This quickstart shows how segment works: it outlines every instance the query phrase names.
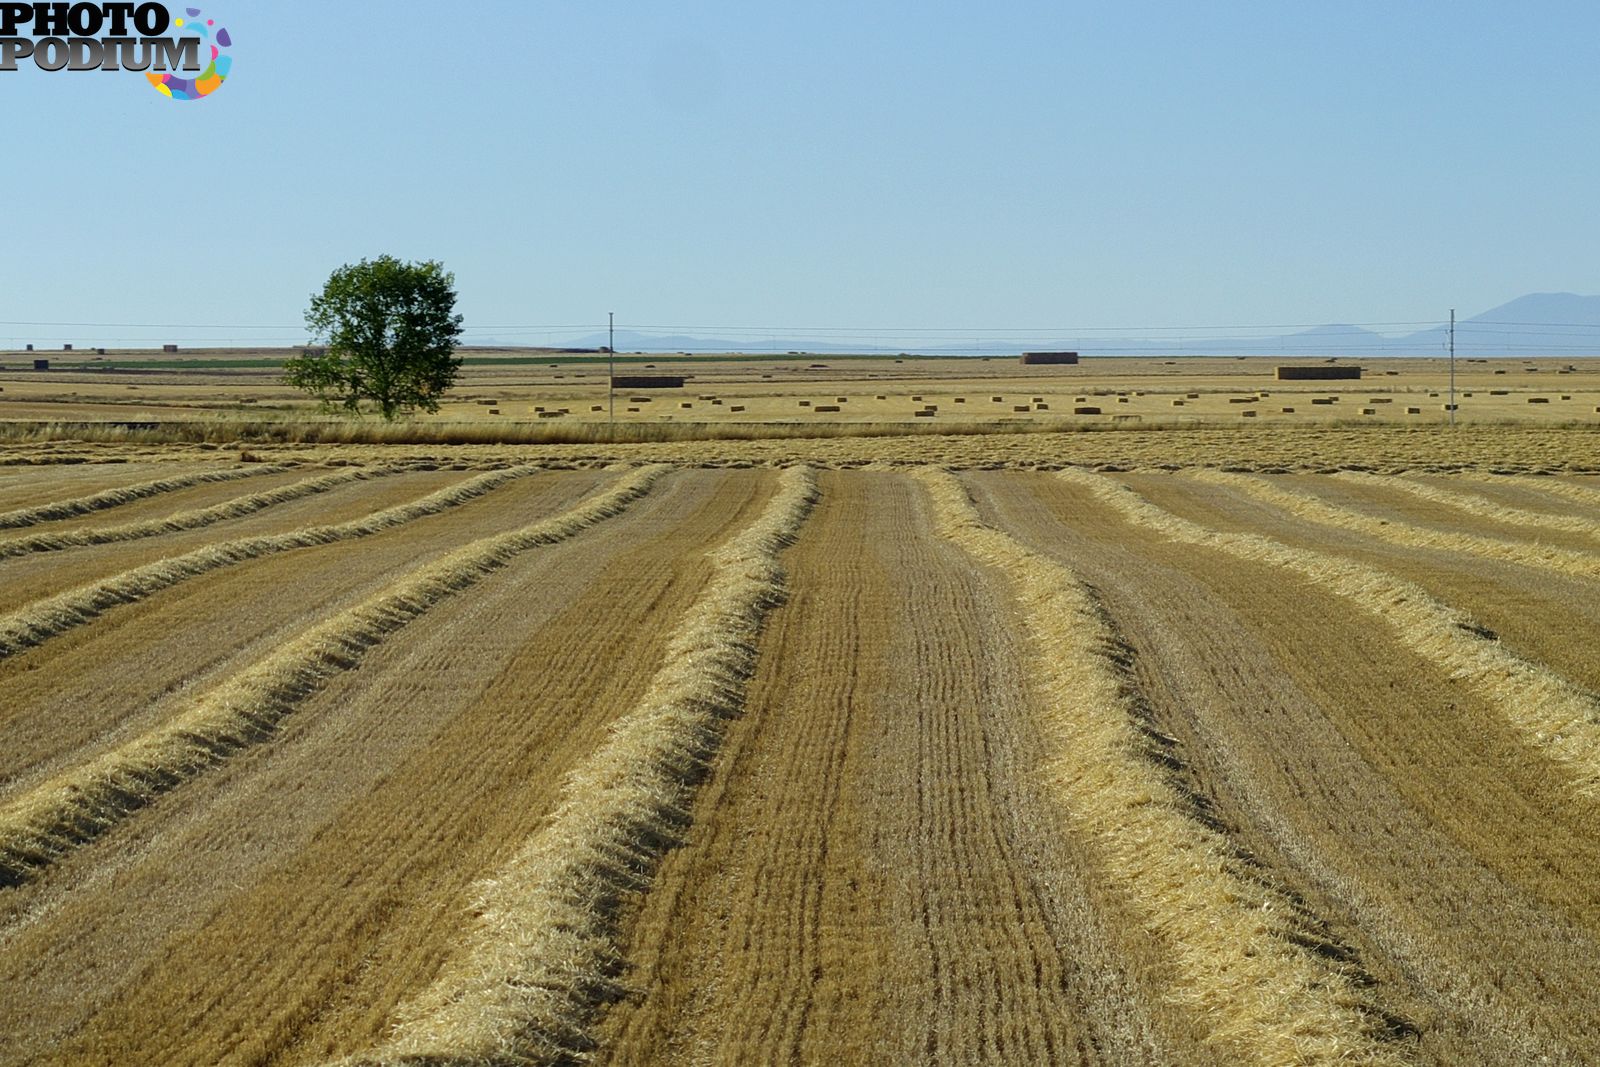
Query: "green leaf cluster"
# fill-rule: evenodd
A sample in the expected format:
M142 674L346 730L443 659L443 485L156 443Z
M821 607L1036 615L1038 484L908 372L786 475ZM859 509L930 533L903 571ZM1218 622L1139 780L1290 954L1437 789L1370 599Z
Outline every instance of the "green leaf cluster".
M384 256L335 269L320 293L314 294L304 319L316 347L285 363L285 382L320 398L324 404L358 414L373 408L387 421L416 410L437 412L441 396L455 383L463 361L454 354L462 331L462 317L454 312L457 297L453 275L435 261L412 263Z

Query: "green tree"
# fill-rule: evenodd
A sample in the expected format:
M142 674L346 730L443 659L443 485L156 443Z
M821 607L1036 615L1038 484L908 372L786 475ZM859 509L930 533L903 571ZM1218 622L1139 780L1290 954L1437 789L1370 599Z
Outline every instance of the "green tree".
M285 382L358 415L370 403L387 421L412 410L438 411L440 396L454 384L463 361L453 355L462 330L462 316L455 314L454 276L435 261L411 263L384 256L335 269L320 293L314 295L304 318L314 343L323 346L285 363Z

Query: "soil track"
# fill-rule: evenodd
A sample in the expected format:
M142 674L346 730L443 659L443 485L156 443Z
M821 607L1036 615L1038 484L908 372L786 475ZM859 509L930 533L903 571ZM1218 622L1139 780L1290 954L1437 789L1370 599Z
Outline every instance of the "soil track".
M1057 1062L1167 1060L1173 1036L1155 1034L1140 1006L1149 1002L1111 945L1105 915L1085 912L1086 889L1073 848L1041 816L1027 778L1039 760L1014 634L984 572L934 535L921 490L906 476L834 474L821 481L822 500L798 547L785 556L792 596L770 622L747 716L732 729L721 771L707 787L685 847L668 861L640 916L633 944L635 998L611 1012L601 1039L601 1060L614 1063Z
M1600 579L1561 568L1600 545L1584 531L1600 502L1558 482L1410 476L1428 494L1364 477L1267 475L1268 485L1335 509L1294 504L1218 475L970 470L959 475L827 469L795 539L717 563L707 552L749 532L800 473L763 470L577 471L526 474L454 507L344 541L278 550L197 572L0 659L0 806L177 717L340 614L478 539L571 512L623 476L642 476L624 509L566 539L531 543L377 635L230 758L178 773L147 803L0 891L0 1065L389 1064L397 1031L422 1029L497 927L487 889L565 819L582 821L585 786L638 797L640 836L600 842L625 891L579 894L608 932L593 983L562 992L581 1001L581 1042L523 1033L538 1048L609 1064L1283 1063L1239 1021L1271 1017L1281 991L1255 989L1246 1011L1238 977L1205 985L1214 961L1156 906L1156 859L1184 856L1188 837L1115 827L1199 827L1239 891L1213 893L1215 911L1271 910L1254 929L1311 964L1301 989L1331 993L1359 1039L1304 1063L1600 1064L1600 811L1480 681L1414 650L1397 604L1369 603L1313 567L1230 551L1121 504L1123 490L1205 530L1246 533L1411 583L1403 596L1439 609L1454 635L1558 673L1581 703L1600 691ZM340 523L459 484L462 471L399 472L185 531L0 559L0 597L10 608L208 545ZM110 527L312 475L304 470L176 490L55 525ZM682 712L683 751L666 746L661 767L602 762L640 710ZM54 492L36 504L203 467L55 470ZM1160 810L1153 822L1088 809L1106 797L1063 755L1071 739L1100 753L1123 813ZM748 601L744 631L701 601L725 579ZM1045 578L1059 573L1094 610L1065 613L1056 631ZM1107 684L1097 698L1074 690L1058 662L1089 663ZM22 499L42 476L0 470L0 500ZM1091 720L1109 714L1129 740L1092 749ZM1427 542L1428 530L1472 538L1485 555ZM700 666L673 674L679 632ZM1524 514L1474 507L1449 493L1479 494ZM1493 545L1555 546L1546 561Z
M18 1035L0 1062L81 1062L122 1057L146 1064L288 1062L359 1050L379 1038L395 1004L429 980L468 921L466 887L530 833L548 807L563 769L595 746L610 718L629 705L654 667L668 623L706 579L698 547L744 522L771 490L769 475L744 473L676 475L622 517L564 544L527 553L467 597L449 601L371 653L368 662L309 701L283 740L171 795L112 838L83 851L23 899L2 939L5 959L55 960L0 979L30 995L0 1013L0 1027Z
M1419 1058L1438 1063L1586 1062L1600 1053L1597 1000L1581 962L1597 951L1600 841L1592 811L1573 802L1506 729L1499 716L1428 663L1402 652L1363 611L1268 567L1168 542L1158 533L1131 526L1084 492L1045 475L981 475L972 479L995 521L1089 577L1129 641L1160 727L1180 739L1198 791L1234 836L1327 923L1330 942L1375 978L1401 1035L1419 1031ZM1216 490L1180 478L1127 479L1166 507L1179 492L1194 503ZM1222 506L1238 524L1259 532L1253 513L1232 499ZM1215 516L1195 503L1184 515L1202 522Z

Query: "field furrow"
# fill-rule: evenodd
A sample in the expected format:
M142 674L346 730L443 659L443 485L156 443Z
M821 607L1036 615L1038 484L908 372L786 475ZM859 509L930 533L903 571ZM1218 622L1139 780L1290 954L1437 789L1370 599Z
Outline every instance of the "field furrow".
M709 554L713 569L705 590L674 629L664 660L639 706L615 722L608 742L567 776L560 805L540 832L476 890L478 915L471 937L429 990L406 1006L399 1030L379 1049L349 1062L379 1065L424 1061L563 1063L593 1048L589 1030L615 974L621 943L618 908L631 895L647 891L659 861L679 833L700 784L715 762L727 722L741 715L762 624L785 590L777 553L796 536L816 499L815 475L807 468L791 468L780 476L778 493L755 522Z
M393 473L385 468L368 471L359 469L304 477L304 471L288 471L278 479L264 478L253 484L254 491L245 495L230 495L215 504L205 499L216 495L217 486L204 486L209 492L194 495L200 499L163 500L163 509L149 518L126 511L117 512L117 522L79 525L0 539L0 559L34 553L154 537L166 533L195 529L243 517L280 504L337 489L351 483Z
M283 720L334 674L358 668L367 650L429 611L437 602L470 588L522 551L567 539L621 512L659 480L666 468L650 467L625 477L563 513L506 533L483 538L396 577L382 592L314 626L196 700L161 725L0 804L0 884L21 882L68 850L91 840L131 813L244 748L273 738Z
M37 553L0 559L0 602L13 607L44 599L68 589L112 578L123 572L230 539L277 535L312 526L343 523L465 482L472 475L455 471L400 472L378 479L364 479L308 497L278 504L265 510L207 526L157 533L152 536L78 547L65 554ZM20 538L49 537L51 533L24 533Z
M1025 687L1003 604L959 552L937 541L921 490L906 476L836 474L823 477L821 503L797 546L783 556L793 593L768 624L746 717L732 726L725 756L694 812L684 848L670 855L635 924L622 981L632 992L605 1019L596 1058L611 1063L876 1063L1148 1061L1168 1059L1134 985L1076 880L1078 871L1032 794L1038 752L1023 704Z
M1173 1000L1194 1008L1209 1043L1233 1059L1264 1064L1405 1063L1402 1051L1385 1045L1378 1015L1337 957L1312 950L1316 930L1301 923L1290 898L1257 869L1239 864L1232 843L1194 810L1161 768L1181 764L1162 735L1152 735L1121 641L1096 597L1075 572L981 521L965 487L949 473L928 470L922 476L935 500L940 532L1000 573L1018 599L1031 637L1030 664L1048 697L1042 716L1048 752L1046 766L1058 812L1091 844L1101 878L1114 884L1151 933L1168 945L1177 973Z
M363 538L459 506L534 472L535 468L523 467L483 474L420 499L342 523L320 524L276 535L241 538L214 543L177 556L172 556L30 603L0 618L0 657L8 657L93 620L112 607L135 603L155 593L205 573L275 553Z
M138 501L208 483L231 482L262 476L283 474L287 468L277 465L252 465L248 466L204 469L187 473L164 473L161 478L121 485L119 479L99 477L87 485L75 485L69 480L58 486L38 486L32 503L20 494L13 498L10 509L0 513L0 529L24 528L44 522L75 517L122 506ZM111 486L86 492L96 481L111 481ZM63 491L78 489L82 495L64 496ZM91 472L85 471L87 481Z
M1577 534L1589 540L1600 539L1600 518L1560 515L1511 505L1480 493L1472 492L1462 485L1391 476L1387 477L1360 472L1345 472L1338 477L1369 488L1389 488L1481 518L1487 517L1517 527L1528 527L1536 531L1558 531Z
M1552 797L1548 768L1508 731L1499 707L1473 693L1430 659L1402 647L1361 607L1313 580L1284 575L1278 567L1173 539L1163 529L1132 523L1088 484L1047 476L1006 474L969 477L990 520L1086 576L1129 646L1154 727L1177 744L1199 805L1326 926L1322 950L1372 976L1386 1026L1424 1063L1588 1062L1600 1049L1595 996L1582 962L1597 949L1597 842L1593 820L1566 791Z
M279 743L259 748L144 812L116 836L69 858L43 881L20 890L12 924L0 933L0 965L65 953L73 960L115 957L111 968L31 967L29 1000L0 1016L0 1025L21 1036L0 1062L249 1063L305 1062L359 1051L381 1040L397 1004L422 992L471 933L470 883L506 864L556 804L560 779L601 745L611 721L642 698L678 617L711 577L703 548L752 521L773 489L770 474L674 474L627 512L569 541L527 553L371 652L361 671L343 673L289 722ZM192 853L205 857L173 877L174 859Z
M143 482L224 469L230 464L214 462L165 462L75 463L53 462L7 464L6 459L20 454L17 449L8 449L0 458L0 511L7 512L34 507L54 501L116 489Z
M1444 550L1496 560L1547 568L1555 572L1600 578L1600 552L1560 547L1527 540L1513 540L1410 522L1397 517L1385 517L1331 502L1315 492L1286 488L1263 477L1207 471L1192 476L1215 485L1230 487L1313 522L1354 531L1373 538L1411 547ZM1460 506L1431 493L1422 498L1451 512L1450 519L1466 519L1456 509ZM1397 479L1379 479L1378 491L1404 492L1394 487ZM1513 522L1487 507L1485 513L1496 521ZM1373 489L1372 482L1356 481L1358 488Z
M1467 615L1432 598L1422 587L1366 564L1333 554L1290 546L1255 534L1214 531L1162 509L1126 487L1099 475L1068 469L1057 476L1087 488L1133 523L1154 529L1181 543L1217 549L1237 558L1264 563L1301 576L1357 604L1389 625L1400 643L1439 666L1500 709L1506 722L1526 744L1566 775L1572 790L1590 802L1600 800L1600 696L1572 683L1540 663L1518 657Z
M396 575L486 535L518 528L570 506L604 476L578 472L542 474L513 482L485 497L361 539L270 554L185 581L35 648L0 661L0 723L9 743L0 750L0 796L9 798L72 765L128 741L174 715L192 697L263 657L318 621L382 591ZM363 500L364 515L374 501Z

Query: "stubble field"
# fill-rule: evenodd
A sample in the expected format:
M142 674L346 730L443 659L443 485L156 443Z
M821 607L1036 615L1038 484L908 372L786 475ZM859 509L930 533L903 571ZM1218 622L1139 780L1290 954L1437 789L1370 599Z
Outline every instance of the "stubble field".
M820 462L457 463L352 453L239 464L184 451L154 462L0 466L0 1064L955 1063L1583 1063L1600 1061L1600 645L1600 483L1584 475L1183 469Z

